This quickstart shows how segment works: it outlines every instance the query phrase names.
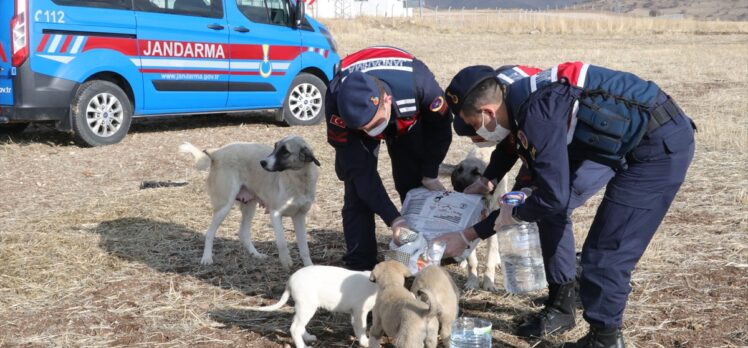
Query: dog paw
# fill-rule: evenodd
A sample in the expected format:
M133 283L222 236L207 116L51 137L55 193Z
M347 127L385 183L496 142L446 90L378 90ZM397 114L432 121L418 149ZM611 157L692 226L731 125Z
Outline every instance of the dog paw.
M307 343L311 343L317 341L317 337L314 335L308 333L304 333L303 336L303 340Z
M252 257L261 260L263 260L268 258L268 255L262 253L256 252L251 254Z
M464 286L467 289L475 290L479 289L479 282L477 277L473 275L469 275L467 280Z
M495 281L489 278L489 277L485 277L483 278L482 287L483 289L490 292L496 293L499 291L495 284Z
M362 347L367 347L369 346L369 342L368 337L364 337L366 336L359 338L359 345Z
M202 265L209 265L213 264L213 260L212 255L204 255L201 260L200 263Z
M282 267L285 271L290 271L290 270L292 266L292 262L289 257L288 259L285 258L281 258L280 262Z

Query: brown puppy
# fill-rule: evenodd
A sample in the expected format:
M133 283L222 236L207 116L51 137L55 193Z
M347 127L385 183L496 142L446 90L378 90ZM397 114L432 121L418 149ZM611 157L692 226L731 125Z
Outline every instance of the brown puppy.
M407 268L400 262L391 260L380 263L375 267L370 276L370 280L377 283L379 290L373 310L373 321L369 332L370 336L369 348L380 348L380 339L385 333L391 338L395 338L394 345L398 348L420 348L424 347L435 348L437 344L438 321L436 317L438 306L434 305L433 295L426 288L419 292L419 297L426 297L425 303L416 299L415 295L407 290L404 286L405 278L411 276Z
M433 265L425 268L418 273L411 287L411 292L415 294L428 290L431 295L430 299L437 308L437 316L440 327L440 336L445 347L449 347L450 341L452 323L457 317L459 309L459 290L451 277L446 270L438 266Z

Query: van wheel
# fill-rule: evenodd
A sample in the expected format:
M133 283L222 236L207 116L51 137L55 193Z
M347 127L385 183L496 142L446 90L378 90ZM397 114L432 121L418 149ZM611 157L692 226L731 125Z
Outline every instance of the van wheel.
M301 73L295 77L287 94L282 111L283 119L288 125L311 125L318 124L324 117L324 100L327 87L323 81L314 75L306 73Z
M9 124L4 124L0 125L0 134L17 134L21 133L28 127L29 123L13 123Z
M128 132L131 122L131 118L133 111L131 102L121 88L115 84L107 81L95 80L84 83L79 89L75 96L71 107L72 117L72 127L77 141L85 146L98 146L114 144L120 142Z

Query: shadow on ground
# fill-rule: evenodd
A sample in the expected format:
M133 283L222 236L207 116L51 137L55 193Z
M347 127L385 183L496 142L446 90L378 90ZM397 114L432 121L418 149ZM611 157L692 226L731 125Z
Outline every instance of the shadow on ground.
M283 270L278 262L277 249L271 235L258 237L253 233L254 243L259 251L268 255L268 259L260 260L252 258L238 239L228 239L216 236L214 243L214 264L209 266L199 265L204 243L204 234L180 224L143 218L122 218L99 223L93 231L101 236L100 246L110 254L124 260L141 263L159 272L186 275L222 289L238 291L250 297L247 302L257 306L275 303L282 293L290 273ZM256 333L280 345L293 344L288 332L293 316L293 300L278 312L263 312L237 309L228 306L209 311L210 317L228 329L236 327ZM356 345L349 314L331 313L320 309L307 326L307 330L318 337L319 341L313 344L314 347L348 347ZM509 314L516 318L526 317L531 312L529 308L520 308L496 304L480 295L478 299L469 297L461 301L461 315L481 317L492 322L493 328L505 332L511 332L517 325L516 321L497 319L498 314ZM309 231L309 246L313 262L317 264L340 266L345 249L342 233L331 230L316 229ZM295 271L302 266L294 240L288 240ZM449 270L460 285L464 282L464 275Z
M229 239L216 236L214 243L214 265L204 266L199 264L204 246L204 234L179 224L148 219L130 217L100 222L94 231L101 236L100 246L109 253L124 260L142 263L159 272L188 275L223 289L234 289L250 296L260 295L269 298L274 298L283 291L289 273L283 270L279 263L277 249L274 239L260 238L253 232L253 241L257 249L270 257L263 260L252 258L238 239ZM342 235L334 231L318 230L310 230L309 246L313 262L320 264L338 264L343 251L334 249L342 246ZM294 240L287 240L295 270L302 266Z
M253 233L253 242L259 251L268 255L266 260L258 260L251 257L239 240L216 237L214 241L214 265L204 266L199 264L204 244L204 234L180 224L143 218L122 218L99 223L92 231L100 236L100 247L111 255L127 261L141 263L158 272L186 275L222 289L235 290L247 295L249 305L262 305L276 302L282 293L290 273L283 270L280 265L275 241L271 235L258 237ZM230 308L220 308L210 312L211 318L228 328L235 327L254 332L279 344L292 344L288 331L292 317L288 306L283 313L267 313L235 310ZM353 339L349 316L319 311L308 327L321 337L317 347L349 346ZM344 249L342 233L330 230L309 230L309 246L313 263L340 266ZM295 271L302 266L295 240L288 240ZM349 342L343 346L339 342Z

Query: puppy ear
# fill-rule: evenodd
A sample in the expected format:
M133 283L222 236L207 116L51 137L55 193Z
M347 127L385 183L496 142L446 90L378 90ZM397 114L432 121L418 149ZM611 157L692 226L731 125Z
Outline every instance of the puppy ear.
M301 159L305 162L311 162L315 163L318 167L321 166L320 162L316 159L312 151L307 147L303 147L301 150Z
M429 299L429 294L422 289L419 289L416 294L415 294L418 299L423 302L428 303Z

